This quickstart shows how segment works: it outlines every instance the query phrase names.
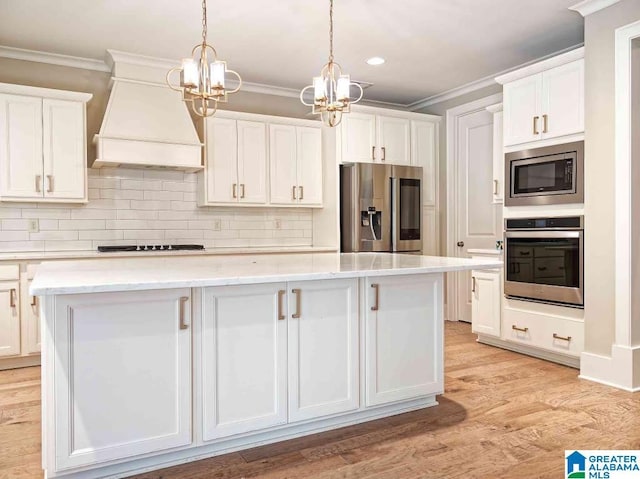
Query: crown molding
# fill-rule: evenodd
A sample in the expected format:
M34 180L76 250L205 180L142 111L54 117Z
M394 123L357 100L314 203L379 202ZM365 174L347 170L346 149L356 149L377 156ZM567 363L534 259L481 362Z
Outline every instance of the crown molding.
M494 79L502 85L507 83L539 73L583 58L585 50L583 46L578 48L574 48L560 52L530 64L522 66L509 72L502 74Z
M0 45L0 57L33 62L50 64L69 67L104 72L110 72L111 70L103 61L87 58L64 55L52 53L29 50L5 46Z
M584 17L585 17L600 10L604 9L614 4L619 2L621 0L584 0L570 7L569 6L569 10L577 11Z
M106 65L110 68L110 72L113 68L115 63L124 63L139 66L169 70L178 66L180 66L180 61L156 57L142 55L110 49L106 49Z
M486 107L485 109L491 113L497 113L503 111L503 103L501 102Z

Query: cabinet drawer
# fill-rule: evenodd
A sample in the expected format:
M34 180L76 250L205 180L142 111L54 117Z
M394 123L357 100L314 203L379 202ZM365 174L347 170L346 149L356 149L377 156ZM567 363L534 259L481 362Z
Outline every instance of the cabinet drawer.
M0 265L0 280L5 281L19 280L19 265Z
M504 313L503 328L505 339L527 345L541 348L558 353L577 356L582 352L584 341L584 325L582 321L556 317L544 314L539 314L528 311L505 309Z

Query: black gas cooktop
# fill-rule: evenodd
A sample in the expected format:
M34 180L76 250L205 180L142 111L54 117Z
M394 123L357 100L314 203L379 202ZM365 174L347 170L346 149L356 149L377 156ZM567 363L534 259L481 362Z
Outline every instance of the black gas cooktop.
M120 252L143 251L147 252L160 251L173 251L196 250L204 250L204 246L195 244L174 244L172 245L130 245L108 246L98 246L97 248L98 252Z

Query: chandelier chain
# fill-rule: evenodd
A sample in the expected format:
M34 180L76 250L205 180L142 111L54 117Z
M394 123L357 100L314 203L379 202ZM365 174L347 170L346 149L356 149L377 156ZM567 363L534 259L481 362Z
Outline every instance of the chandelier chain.
M330 30L329 28L330 44L329 63L333 63L334 56L333 55L333 4L333 0L330 0Z
M202 24L203 29L202 33L203 45L207 44L206 43L207 31L207 17L206 0L203 0L202 5L202 11L203 15Z

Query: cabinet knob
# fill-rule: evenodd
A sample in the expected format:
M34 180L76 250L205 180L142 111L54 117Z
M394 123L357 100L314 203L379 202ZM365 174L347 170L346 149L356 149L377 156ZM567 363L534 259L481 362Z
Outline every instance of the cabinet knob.
M371 157L372 161L375 161L375 146L372 146L372 155Z
M36 175L35 178L35 191L38 193L42 192L41 191L41 175Z
M304 199L304 191L303 186L298 186L300 194L299 199L302 200Z
M539 135L540 133L538 130L538 124L539 116L535 116L534 118L533 116L533 134L535 135Z
M189 300L189 297L185 296L186 297L181 297L179 301L179 328L182 330L188 329L189 325L185 322L185 308L186 304Z
M292 318L297 319L301 317L301 289L292 289L292 294L293 292L296 296L296 311L292 316Z
M54 191L54 179L53 175L47 175L48 185L47 193L53 193Z
M545 114L543 116L543 133L547 133L548 131L548 116L549 115Z
M465 244L464 241L458 241L457 244L458 247L464 247Z
M371 284L371 288L373 288L375 292L374 300L374 304L375 305L371 306L371 311L378 311L379 307L379 284Z
M292 189L292 199L295 200L297 199L296 194L296 186L293 186Z

